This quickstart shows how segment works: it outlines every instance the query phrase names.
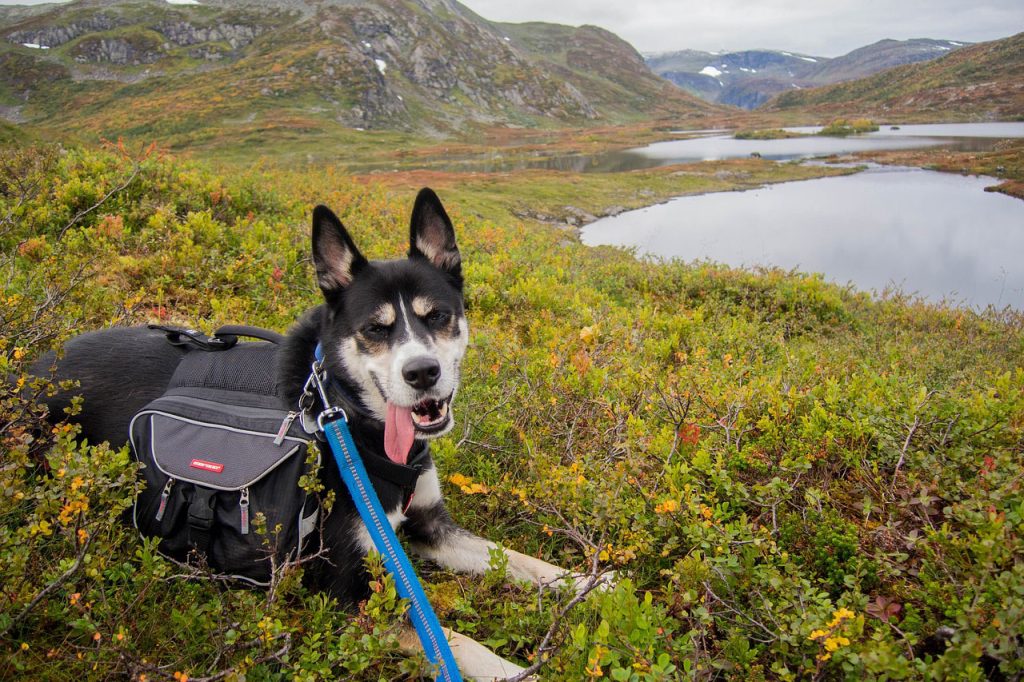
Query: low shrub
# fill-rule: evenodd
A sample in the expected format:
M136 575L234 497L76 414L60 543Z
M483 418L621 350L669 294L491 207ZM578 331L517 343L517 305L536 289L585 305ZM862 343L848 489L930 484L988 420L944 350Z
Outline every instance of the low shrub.
M583 571L595 564L617 570L618 585L565 611L571 597L505 583L500 560L482 580L418 565L443 622L523 664L543 659L543 679L822 678L1012 677L1024 673L1024 560L1021 442L1024 413L1021 318L1016 312L980 313L897 298L879 301L798 273L637 261L622 251L584 248L557 230L496 222L451 205L465 264L472 335L454 433L433 447L452 515L468 528L525 552ZM301 586L301 566L287 568L272 592L238 589L163 559L119 520L131 499L136 476L127 451L76 442L74 428L46 426L35 403L48 384L25 377L26 362L72 334L98 326L161 320L209 328L235 321L283 329L318 298L307 254L309 210L314 202L333 205L371 258L404 252L410 199L326 171L313 175L262 171L228 176L151 151L135 155L116 147L105 150L34 147L3 150L0 210L5 288L0 301L0 368L8 378L0 398L0 677L176 680L212 676L228 679L387 679L426 672L424 661L399 657L394 632L402 605L387 577L375 568L371 600L349 611Z

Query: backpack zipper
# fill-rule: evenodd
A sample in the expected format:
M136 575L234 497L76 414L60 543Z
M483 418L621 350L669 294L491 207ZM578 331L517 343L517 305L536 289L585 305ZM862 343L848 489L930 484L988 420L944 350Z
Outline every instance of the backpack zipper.
M241 534L245 535L249 534L249 490L247 486L241 490L239 503L241 522Z
M158 509L155 515L155 519L157 522L161 521L164 516L172 488L175 482L175 478L168 478L168 479L162 491Z
M286 435L292 424L299 414L295 411L290 411L285 417L277 433L273 443L278 446L282 444Z

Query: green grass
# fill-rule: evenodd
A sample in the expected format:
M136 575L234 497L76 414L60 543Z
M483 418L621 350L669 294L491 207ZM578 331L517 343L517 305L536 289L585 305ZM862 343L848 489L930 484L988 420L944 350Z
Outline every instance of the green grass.
M737 131L734 135L734 139L745 140L767 140L786 139L803 136L802 134L776 128L774 129L744 130Z
M1024 428L1024 336L1019 312L952 309L896 295L881 301L800 272L736 270L708 263L641 263L619 249L583 247L566 231L508 217L519 206L601 208L663 181L663 192L711 189L803 170L752 161L592 179L525 174L440 187L454 220L465 265L471 333L455 433L433 447L452 515L469 529L567 567L584 569L593 557L619 573L617 588L584 601L563 620L540 676L551 680L611 679L982 679L990 667L1011 678L1024 672L1022 432ZM272 595L190 578L117 520L130 500L134 474L127 452L74 443L74 431L40 428L39 413L6 383L0 397L0 678L164 679L218 675L255 680L402 679L422 665L397 656L394 588L378 573L372 600L350 611L302 588L292 570ZM0 236L6 287L0 299L0 370L16 379L42 349L85 329L160 319L209 329L232 321L283 329L319 298L308 256L308 219L313 202L332 205L370 258L404 253L414 175L391 187L354 180L331 165L301 170L216 170L151 153L133 182L65 231L70 220L128 179L137 153L10 146L2 151L0 216L12 216ZM525 665L569 596L504 584L500 565L481 579L419 565L441 620ZM483 485L471 495L448 479L455 474ZM933 639L942 627L955 632L947 645Z
M841 137L878 131L880 126L868 119L844 119L840 118L833 121L823 128L817 134L823 136Z

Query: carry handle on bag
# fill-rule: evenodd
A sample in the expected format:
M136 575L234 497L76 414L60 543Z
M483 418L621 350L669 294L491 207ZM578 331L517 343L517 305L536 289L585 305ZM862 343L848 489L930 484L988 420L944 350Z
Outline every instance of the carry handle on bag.
M239 337L248 337L270 342L276 345L282 345L286 339L283 335L273 331L249 325L225 325L216 330L212 336L208 336L197 330L193 329L153 324L148 324L148 329L164 331L169 343L180 346L191 345L201 350L210 351L221 351L230 349L236 345Z

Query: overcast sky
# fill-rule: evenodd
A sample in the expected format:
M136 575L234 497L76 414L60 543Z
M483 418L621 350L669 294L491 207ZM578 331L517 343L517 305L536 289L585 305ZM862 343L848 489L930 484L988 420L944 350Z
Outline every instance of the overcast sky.
M977 42L1006 37L1024 31L1024 0L759 0L541 0L459 0L486 19L511 22L544 21L574 25L593 24L612 31L643 52L671 51L689 48L709 51L769 48L832 57L885 38L932 38ZM41 0L0 0L0 4L36 4Z
M882 39L933 38L976 42L1011 36L1024 30L1024 0L758 0L715 0L699 2L684 0L459 0L485 18L498 21L521 22L535 20L575 25L593 24L616 33L642 52L670 51L688 48L711 51L768 48L832 57Z

